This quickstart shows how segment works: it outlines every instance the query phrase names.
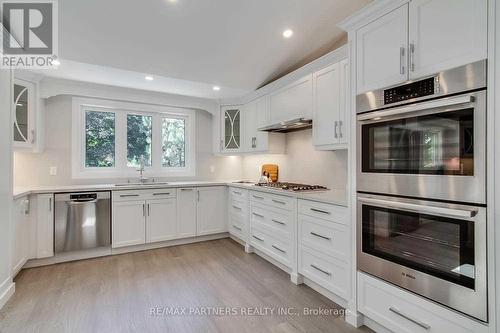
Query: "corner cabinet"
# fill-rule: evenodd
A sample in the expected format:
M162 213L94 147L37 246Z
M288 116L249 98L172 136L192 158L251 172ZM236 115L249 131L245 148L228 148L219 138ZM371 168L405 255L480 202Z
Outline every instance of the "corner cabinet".
M42 140L42 117L43 101L38 98L38 87L37 83L16 78L14 82L14 92L13 101L14 105L13 124L13 146L15 150L20 150L38 152L43 151Z
M346 122L348 109L349 84L349 71L348 60L344 59L325 68L313 74L313 143L316 150L329 150L346 149L348 141L348 127Z
M221 131L220 152L240 152L242 149L241 139L242 135L242 117L241 106L222 106L221 109Z
M422 78L439 72L485 59L487 55L487 0L414 0L384 15L362 27L356 31L357 94L394 85L410 80Z

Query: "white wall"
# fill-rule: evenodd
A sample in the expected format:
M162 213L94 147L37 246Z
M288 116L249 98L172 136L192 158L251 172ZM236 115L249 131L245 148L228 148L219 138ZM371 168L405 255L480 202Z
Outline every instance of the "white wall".
M118 182L123 181L118 179L92 180L73 180L71 176L71 130L72 96L60 95L46 100L45 109L45 150L40 154L21 152L14 152L14 187L25 187L51 185L60 185L83 184ZM217 157L212 154L212 115L204 111L197 111L196 118L196 176L187 178L164 178L166 180L225 179L241 179L241 157ZM49 169L52 165L58 168L58 176L49 176ZM209 171L214 166L214 172Z
M14 288L11 275L11 263L12 219L11 211L12 203L12 153L11 149L12 127L11 117L12 95L12 87L10 71L4 70L0 70L0 165L0 266L0 309L13 292Z
M286 134L286 154L280 155L251 155L243 157L243 177L247 179L256 180L260 177L260 165L270 163L279 165L279 180L323 185L333 189L340 189L345 190L347 185L347 150L337 151L315 151L312 142L312 130L304 130Z

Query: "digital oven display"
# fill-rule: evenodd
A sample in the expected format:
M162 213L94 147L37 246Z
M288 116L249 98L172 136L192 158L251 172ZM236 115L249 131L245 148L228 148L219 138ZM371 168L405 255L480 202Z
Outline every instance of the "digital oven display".
M395 103L411 99L417 98L434 94L435 90L435 78L430 78L405 85L392 88L384 90L384 105Z

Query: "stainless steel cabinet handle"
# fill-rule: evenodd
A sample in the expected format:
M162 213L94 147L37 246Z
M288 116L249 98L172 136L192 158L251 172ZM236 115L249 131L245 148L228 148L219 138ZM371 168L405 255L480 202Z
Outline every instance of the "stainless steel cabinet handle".
M335 121L334 124L334 138L338 138L337 128L338 124L338 121Z
M199 203L200 199L200 192L198 189L197 194L197 200Z
M273 248L283 253L286 253L286 251L274 245L272 245Z
M147 204L148 216L150 216L150 204Z
M193 189L189 188L185 188L181 189L181 191L193 191Z
M49 198L49 212L52 212L52 198L53 197Z
M265 240L254 235L252 237L262 242Z
M315 269L321 272L326 275L330 276L333 274L329 272L325 270L324 270L313 264L310 265L310 266Z
M426 330L430 330L431 326L425 323L418 320L414 319L407 315L401 312L397 309L393 307L390 307L389 310L394 313L403 318L425 329Z
M128 194L124 195L120 195L121 198L130 197L139 197L139 194Z
M237 191L233 191L233 194L239 195L243 194L241 192Z
M400 47L400 73L401 75L405 74L405 68L404 64L405 60L405 47Z
M145 208L145 204L141 205L143 206L143 217L146 217Z
M281 201L273 199L272 198L272 202L284 205L287 203L282 201Z
M232 205L233 208L240 210L242 210L242 208L235 205Z
M341 127L342 129L343 122L341 121L338 122L339 126L338 124L339 130L339 138L342 138L343 136L342 131Z
M282 225L286 225L286 223L284 223L284 222L273 219L272 220L272 221L278 224Z
M253 215L261 218L264 218L264 216L260 214L253 212L252 213Z
M234 228L240 231L242 231L242 228L238 227L240 226L233 225Z
M311 211L324 214L329 215L331 215L331 212L329 212L321 210L314 208L310 208Z
M257 146L257 137L254 137L254 147L252 148L256 148Z
M316 233L314 232L310 232L311 235L327 240L331 240L331 238L329 237L324 236Z
M412 43L410 45L410 69L413 73L415 70L414 58L415 54L415 45L416 44Z
M262 197L253 195L253 198L261 200L265 199Z
M153 193L153 196L158 196L169 195L172 193L168 192L164 192L166 193Z

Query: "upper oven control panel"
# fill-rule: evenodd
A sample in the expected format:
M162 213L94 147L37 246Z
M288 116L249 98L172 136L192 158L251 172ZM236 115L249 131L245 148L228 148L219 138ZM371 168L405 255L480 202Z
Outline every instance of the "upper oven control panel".
M401 102L407 100L432 95L436 92L436 87L438 87L437 81L437 77L430 78L400 86L384 90L384 105Z

